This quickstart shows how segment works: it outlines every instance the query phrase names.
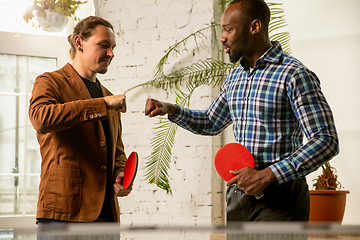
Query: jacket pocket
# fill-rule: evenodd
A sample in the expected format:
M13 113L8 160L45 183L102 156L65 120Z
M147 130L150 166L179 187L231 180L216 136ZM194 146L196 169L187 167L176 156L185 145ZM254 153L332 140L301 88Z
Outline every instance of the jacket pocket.
M45 196L46 208L55 210L59 212L69 213L79 211L81 204L81 198L82 180L81 171L80 167L76 166L57 166L51 167L48 181L45 188Z

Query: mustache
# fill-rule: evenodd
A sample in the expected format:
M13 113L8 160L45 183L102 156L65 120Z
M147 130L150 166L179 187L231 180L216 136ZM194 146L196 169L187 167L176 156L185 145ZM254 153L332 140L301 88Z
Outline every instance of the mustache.
M109 61L109 62L113 59L110 57L102 57L98 59L100 60L98 61Z

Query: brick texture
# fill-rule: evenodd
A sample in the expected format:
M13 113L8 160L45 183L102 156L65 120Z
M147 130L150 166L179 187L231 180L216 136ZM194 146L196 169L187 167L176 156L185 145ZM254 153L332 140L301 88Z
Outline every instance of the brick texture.
M174 102L175 96L168 92L152 88L138 88L127 93L128 112L122 115L123 129L123 139L127 155L136 150L140 157L140 167L134 184L132 193L127 197L119 198L121 213L121 221L123 226L151 225L162 226L202 226L211 224L212 212L211 189L213 157L213 149L215 137L198 136L179 128L177 133L173 150L173 156L169 173L173 195L167 195L165 191L145 181L143 175L143 169L146 158L151 152L151 139L155 131L153 128L158 119L150 119L143 114L146 99L150 96L165 101ZM169 46L210 23L213 17L213 1L206 0L95 0L98 14L111 22L115 27L117 42L115 57L107 74L99 76L99 80L115 94L123 93L128 89L151 79L154 68ZM194 46L190 46L183 59L171 59L166 68L171 69L175 66L187 64L202 59L211 58L210 37L204 43L207 47L193 57ZM211 88L203 86L194 93L190 107L198 109L205 109L213 100Z

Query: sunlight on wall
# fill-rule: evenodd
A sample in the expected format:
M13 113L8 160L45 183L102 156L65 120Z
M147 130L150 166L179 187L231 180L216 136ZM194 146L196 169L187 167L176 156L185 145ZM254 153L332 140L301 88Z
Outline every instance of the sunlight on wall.
M38 27L38 23L36 19L34 21L27 23L23 20L22 16L25 11L27 7L33 0L0 0L0 22L3 24L0 24L0 31L8 32L21 33L37 34L41 35L62 36L66 37L69 31L71 31L74 25L70 20L65 29L61 32L47 32ZM87 3L81 6L78 10L76 14L79 18L82 18L89 15L94 15L94 6L93 1L88 1Z

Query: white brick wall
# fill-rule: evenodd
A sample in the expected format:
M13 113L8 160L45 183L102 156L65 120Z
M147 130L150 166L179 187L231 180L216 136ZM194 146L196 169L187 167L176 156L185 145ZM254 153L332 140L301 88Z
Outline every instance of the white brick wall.
M168 195L161 189L144 181L142 167L151 151L150 144L154 133L153 124L159 120L145 117L143 112L146 100L148 96L167 101L174 102L174 96L163 91L149 88L147 89L137 89L127 93L128 112L122 115L123 127L123 139L127 156L132 151L137 151L140 157L140 168L131 194L124 198L119 198L121 211L121 221L123 226L139 226L146 225L169 226L209 226L212 222L212 206L214 202L212 195L212 180L220 181L213 172L213 145L218 145L219 141L216 137L198 136L179 128L177 134L173 151L173 160L169 172L173 195ZM154 68L169 46L184 37L210 23L213 16L213 0L96 0L96 12L114 25L117 37L117 46L115 50L115 57L107 74L99 77L105 86L109 87L114 94L122 93L131 87L151 79ZM195 92L191 105L192 108L205 109L212 101L211 91L210 87L202 87ZM182 64L211 57L211 49L209 47L193 58L191 48L188 53ZM167 68L171 68L177 61L173 60ZM210 47L210 37L206 43ZM219 215L213 217L219 220Z

